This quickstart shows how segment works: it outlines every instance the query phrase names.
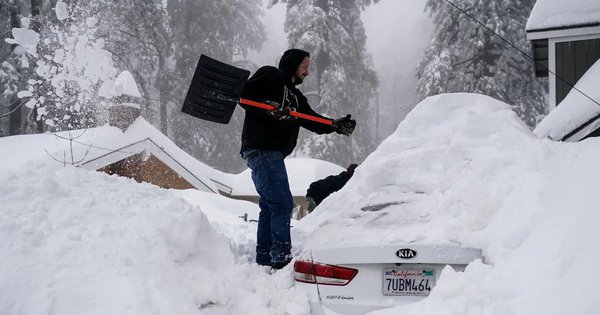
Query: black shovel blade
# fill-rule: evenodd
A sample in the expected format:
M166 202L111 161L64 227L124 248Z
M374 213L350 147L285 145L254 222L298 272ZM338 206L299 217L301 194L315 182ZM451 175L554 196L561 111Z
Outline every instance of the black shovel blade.
M248 70L238 68L203 55L202 54L196 69L182 108L182 112L201 119L223 124L227 124L231 118L250 73Z

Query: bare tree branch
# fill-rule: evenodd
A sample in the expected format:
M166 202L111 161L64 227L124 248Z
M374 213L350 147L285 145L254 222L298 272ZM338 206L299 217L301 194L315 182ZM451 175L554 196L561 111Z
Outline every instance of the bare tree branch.
M17 110L24 104L26 103L23 102L10 111L8 113L0 115L0 118L3 118L8 116ZM22 100L20 99L19 99L8 105L7 106L7 107L11 106L20 101Z
M66 156L66 151L63 152L63 160L56 158L45 149L44 149L47 154L54 160L58 162L63 164L64 167L66 164L74 165L78 164L84 160L88 155L91 150L92 146L93 145L89 144L82 158L76 161L75 161L74 157L73 146L73 142L80 143L74 140L84 135L83 134L87 131L87 127L83 132L76 137L72 137L71 131L69 131L69 138L61 136L54 132L54 136L69 141L69 145L71 158L71 162L67 164Z
M12 54L12 51L9 52L5 54L5 55L0 58L0 62L1 62L5 61L8 57L9 56Z

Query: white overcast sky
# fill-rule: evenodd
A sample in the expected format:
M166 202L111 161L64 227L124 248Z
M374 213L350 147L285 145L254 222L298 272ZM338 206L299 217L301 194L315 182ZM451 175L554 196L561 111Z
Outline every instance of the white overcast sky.
M380 140L392 132L406 113L416 102L414 94L415 84L414 74L415 68L421 57L421 53L430 40L433 29L428 13L424 12L424 0L380 0L377 4L369 6L363 13L362 17L367 36L367 51L372 54L374 64L380 80L380 117L384 117L379 128ZM266 10L263 18L267 31L267 39L260 53L253 53L248 57L256 62L259 66L267 64L276 65L282 52L288 48L287 35L283 29L286 11L286 4L278 4Z
M395 130L398 124L418 101L414 93L416 86L415 69L422 56L422 52L431 39L433 32L433 25L428 13L424 11L425 1L421 0L383 0L367 8L362 17L367 36L367 51L372 54L374 63L380 82L380 116L380 121L378 142Z

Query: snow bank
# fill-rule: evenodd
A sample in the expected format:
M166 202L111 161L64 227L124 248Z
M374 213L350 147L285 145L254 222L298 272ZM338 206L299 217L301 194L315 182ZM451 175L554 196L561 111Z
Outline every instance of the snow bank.
M578 143L560 143L537 138L504 103L482 95L448 94L427 98L413 110L390 137L356 169L354 176L343 189L326 199L311 215L295 224L292 237L297 250L317 247L371 245L412 242L425 243L457 243L484 250L485 262L473 262L463 274L445 268L432 295L418 303L378 312L384 314L598 314L600 274L595 271L600 262L596 241L600 238L597 184L600 139L591 139ZM187 191L171 191L105 174L62 166L49 158L43 149L53 153L65 151L64 143L49 134L0 138L0 216L0 314L309 314L307 296L293 285L290 266L271 276L251 262L255 243L255 223L240 221L240 213L257 213L256 206L210 194ZM98 139L107 128L90 129L82 138ZM23 141L27 136L36 141Z
M120 313L128 309L134 313L185 313L194 307L193 283L202 280L209 271L217 267L225 268L233 266L233 254L226 239L213 230L202 212L162 190L146 185L133 189L130 181L93 172L88 174L71 168L50 167L32 163L27 174L6 174L3 178L12 184L0 188L3 207L0 231L2 257L12 257L0 263L2 290L0 305L0 313L7 314L27 313L96 314Z
M494 215L505 208L506 198L510 193L513 198L529 201L536 188L538 177L535 173L536 165L543 157L539 151L529 150L526 158L514 159L523 153L523 148L533 148L536 142L534 135L517 117L506 104L483 95L463 94L449 94L431 97L420 103L399 126L397 130L381 144L377 150L367 158L344 189L324 201L300 226L308 234L312 234L306 245L323 246L329 243L338 244L377 244L383 242L411 242L417 240L430 242L466 241L471 232L484 228ZM402 226L402 233L383 233L377 232L392 226ZM382 211L367 211L370 207L388 204ZM327 234L328 226L335 226L339 231L333 235ZM520 189L525 182L529 183L531 188L524 190ZM522 173L522 178L513 176Z
M595 271L600 261L600 253L597 249L597 241L600 237L598 226L600 214L597 210L600 198L596 191L597 175L600 170L596 159L600 151L600 141L595 139L575 145L571 144L542 142L535 147L546 147L546 159L528 173L513 173L514 180L525 179L524 184L514 187L531 193L522 195L517 191L507 192L503 209L494 215L481 230L470 233L471 242L464 240L470 244L479 244L485 251L488 262L471 264L464 273L457 273L448 268L443 272L435 290L427 300L400 309L408 314L579 314L598 314L600 307L598 299L600 276ZM539 180L536 184L527 180L536 169L539 174ZM531 148L524 147L520 158L530 159ZM397 314L400 308L380 312L375 314ZM495 190L497 183L488 186L488 190Z
M235 251L229 240L213 227L200 207L194 207L167 191L148 184L139 184L129 179L68 167L36 161L26 163L14 171L0 171L0 180L11 185L0 186L0 203L1 207L0 236L0 308L0 314L221 314L243 313L252 314L306 314L308 308L306 298L301 292L296 292L288 272L272 276L249 262L251 258Z
M305 240L304 249L311 248L351 245L371 245L401 243L456 243L484 250L485 262L473 262L463 274L446 267L430 297L418 303L378 312L384 314L596 314L600 305L597 299L600 276L594 271L600 262L600 256L595 243L600 237L597 227L600 217L597 207L600 197L595 190L600 165L594 161L600 153L600 142L596 139L573 145L537 139L505 104L485 96L468 94L452 94L430 97L419 104L400 125L360 167L346 187L326 200L295 228L295 238Z

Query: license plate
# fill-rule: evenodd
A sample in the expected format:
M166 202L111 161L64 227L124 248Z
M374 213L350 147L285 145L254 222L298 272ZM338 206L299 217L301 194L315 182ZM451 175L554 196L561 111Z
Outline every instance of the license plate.
M383 272L383 295L398 295L403 296L407 295L414 296L426 296L430 294L432 288L435 284L435 271L432 269L403 269L400 268L396 269L385 269Z

